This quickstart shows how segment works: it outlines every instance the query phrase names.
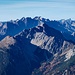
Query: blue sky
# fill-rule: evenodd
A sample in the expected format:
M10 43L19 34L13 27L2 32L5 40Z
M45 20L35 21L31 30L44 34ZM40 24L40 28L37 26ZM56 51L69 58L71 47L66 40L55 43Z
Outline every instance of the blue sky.
M32 17L32 18L36 16L40 16L45 18L49 18L51 20L66 19L71 18L75 20L75 0L0 0L0 21L7 21L13 19L11 20L19 19L23 17Z

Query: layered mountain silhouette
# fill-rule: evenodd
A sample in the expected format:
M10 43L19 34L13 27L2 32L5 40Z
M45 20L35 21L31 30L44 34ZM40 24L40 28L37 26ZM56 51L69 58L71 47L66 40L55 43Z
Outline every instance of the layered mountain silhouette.
M74 64L75 54L75 48L74 39L72 39L66 36L65 35L64 33L71 36L72 31L71 28L74 30L73 27L74 29L74 21L68 20L63 22L63 20L59 21L51 21L48 19L43 18L39 17L31 18L25 18L23 17L22 19L13 21L6 22L2 22L0 25L0 57L1 57L0 62L0 75L54 75L63 75L67 74L70 75L74 75L75 73L74 69L75 63ZM67 30L64 25L68 25L71 27L70 30L69 32L67 27ZM71 22L71 25L70 24L69 22ZM71 26L72 25L73 23L73 26ZM71 30L71 34L70 32ZM74 38L74 36L72 37Z
M19 20L18 19L13 21L13 20L6 22L1 22L0 25L0 40L1 40L6 36L8 35L13 36L17 34L23 30L26 29L31 28L37 25L38 25L38 20L35 20L29 17L25 18L24 17Z
M34 27L38 25L40 25L44 23L48 25L48 26L53 28L61 32L66 39L71 41L75 42L75 32L74 34L75 30L75 21L74 21L70 19L64 20L64 19L57 21L54 20L54 21L48 19L42 18L37 16L37 17L32 18L30 17L24 18L23 16L21 19L13 20L6 22L1 22L0 25L0 40L1 40L5 37L9 35L12 36L16 35L17 34L22 31L22 30L27 29Z

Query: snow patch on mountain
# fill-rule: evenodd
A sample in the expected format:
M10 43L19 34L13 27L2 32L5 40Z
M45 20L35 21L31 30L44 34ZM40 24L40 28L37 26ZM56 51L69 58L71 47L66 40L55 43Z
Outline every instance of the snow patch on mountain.
M75 26L75 22L74 23L73 21L72 26Z
M7 29L7 24L5 24L4 26L3 24L3 29Z
M1 23L0 27L1 25L0 31L0 35L5 35L7 28L7 26L6 22L3 26Z
M74 32L70 35L75 36L75 32Z
M0 21L0 26L1 28L2 24Z
M75 49L70 49L69 51L68 49L66 56L65 54L66 60L65 61L69 60L71 57L75 55Z

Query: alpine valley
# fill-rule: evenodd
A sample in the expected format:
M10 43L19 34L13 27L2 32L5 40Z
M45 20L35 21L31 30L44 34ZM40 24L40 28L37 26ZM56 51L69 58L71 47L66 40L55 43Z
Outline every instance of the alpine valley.
M20 19L8 21L6 22L0 22L0 75L75 75L75 21L70 19L64 20L66 19L56 20L51 20L43 18L37 16L33 18L29 17L26 18L24 17Z

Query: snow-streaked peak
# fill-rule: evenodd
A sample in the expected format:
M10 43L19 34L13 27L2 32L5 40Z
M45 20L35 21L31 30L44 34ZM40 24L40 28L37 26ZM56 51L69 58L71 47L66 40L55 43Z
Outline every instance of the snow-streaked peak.
M37 16L32 19L38 20L42 20L42 17L41 16Z
M3 29L7 29L7 24L4 24L3 27Z
M75 55L75 49L72 49L68 50L66 55L64 56L66 57L65 61L69 60L71 57Z
M70 24L71 24L71 20L72 21L70 17L69 19L65 20Z
M40 21L38 24L38 26L42 26L43 27L44 22Z
M5 35L6 33L7 27L7 23L6 23L3 25L2 26L0 30L0 35Z
M1 21L0 23L0 27L3 25Z
M9 21L10 23L18 25L18 23L19 19L15 19L17 20L13 20Z
M20 20L24 21L25 19L25 17L22 17Z
M62 19L58 21L62 23L62 24L65 23L65 19Z
M72 25L73 26L75 27L75 22L73 22Z
M67 20L63 19L59 20L62 24L66 22L68 22L70 24L72 20L71 19L70 17L69 19L65 19Z
M75 36L75 32L74 32L70 35Z

